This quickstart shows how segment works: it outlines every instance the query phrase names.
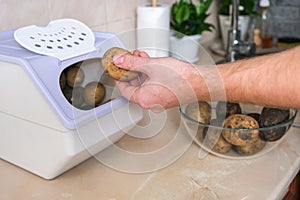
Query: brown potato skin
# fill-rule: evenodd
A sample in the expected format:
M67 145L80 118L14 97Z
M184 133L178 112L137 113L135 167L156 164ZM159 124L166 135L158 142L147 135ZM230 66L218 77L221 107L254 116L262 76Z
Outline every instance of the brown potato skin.
M199 122L205 123L206 124L210 123L211 117L211 105L206 102L199 101L189 104L186 108L186 115L195 120Z
M71 100L72 105L78 108L80 108L80 107L84 102L83 96L83 92L84 88L80 86L77 86L73 88Z
M64 88L63 93L65 97L68 101L71 104L75 107L78 108L82 105L84 101L83 98L83 87L79 86L77 86L73 88L69 87Z
M223 129L222 134L225 140L230 143L237 146L243 146L247 145L257 138L258 136L259 138L259 131L257 130L229 130ZM249 116L242 114L235 114L228 117L224 120L223 126L224 128L241 129L259 128L259 125L257 121L253 118Z
M106 90L103 84L99 82L90 82L84 87L83 96L85 103L90 106L97 106L101 103L105 96Z
M65 87L62 91L67 101L72 104L71 98L72 98L73 89L69 87Z
M288 119L290 114L289 110L284 110L276 108L274 108L264 107L261 113L260 118L260 126L262 127L266 127L275 125L280 123ZM260 136L263 140L271 142L276 141L283 137L286 132L286 127L277 127L279 128L275 128L267 130L263 130L260 132Z
M63 90L65 88L66 84L66 76L64 72L62 72L60 76L59 81L60 89Z
M129 71L118 67L113 63L113 57L119 54L126 54L130 55L132 53L124 49L118 47L114 47L109 49L108 49L103 56L101 62L104 69L109 76L116 80L123 81L130 81L138 77L138 73L136 72Z
M75 87L81 84L84 80L84 76L85 77L83 70L80 67L76 66L73 66L69 67L66 71L66 80L67 84L71 87Z
M206 102L199 101L190 104L187 106L185 112L187 116L196 121L202 123L207 124L210 122L211 118L211 112L212 112L210 104L209 104ZM201 125L198 125L197 134L196 132L196 137L200 138L204 137L202 136L207 132L208 128Z
M228 143L223 137L220 130L219 129L211 128L210 128L204 136L205 136L204 140L208 140L204 142L207 143L207 147L218 153L225 154L231 150L232 144ZM219 119L212 119L210 123L210 125L217 126L222 126L222 123L223 121Z
M229 116L235 114L241 114L241 108L239 104L237 103L223 101L219 101L217 104L216 108L216 112L217 118L222 118L224 119Z
M259 137L256 138L256 139L251 142L247 145L243 146L235 146L235 150L238 151L236 152L242 155L252 155L258 152L263 149L264 145L265 147L266 142Z

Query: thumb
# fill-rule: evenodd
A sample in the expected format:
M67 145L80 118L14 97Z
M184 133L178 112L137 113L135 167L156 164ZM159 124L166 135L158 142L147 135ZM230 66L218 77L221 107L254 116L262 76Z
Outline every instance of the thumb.
M137 69L139 68L144 65L149 64L149 58L145 57L142 57L131 55L120 54L113 57L113 61L115 65L119 67L128 70L130 70L141 71Z

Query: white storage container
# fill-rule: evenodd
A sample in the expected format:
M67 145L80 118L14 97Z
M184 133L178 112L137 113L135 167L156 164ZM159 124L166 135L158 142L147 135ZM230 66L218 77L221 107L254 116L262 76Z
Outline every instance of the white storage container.
M77 56L61 61L54 57L37 54L22 47L14 40L14 30L0 33L0 71L1 75L0 82L1 93L0 104L0 157L5 160L25 169L46 179L52 179L114 143L124 135L124 130L129 131L142 117L142 111L138 106L131 104L123 98L118 96L108 77L104 83L107 93L105 99L115 98L108 102L90 110L83 110L75 108L67 101L60 88L59 81L60 75L66 67L83 60L87 67L83 66L89 80L98 79L103 75L100 59L107 49L115 46L124 47L122 43L114 34L95 32L95 44L96 50L90 53Z

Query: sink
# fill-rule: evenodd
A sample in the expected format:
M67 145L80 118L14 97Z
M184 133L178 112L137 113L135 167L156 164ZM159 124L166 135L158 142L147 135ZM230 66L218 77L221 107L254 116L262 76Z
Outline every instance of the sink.
M242 54L237 57L237 60L259 56L265 55L278 52L285 50L285 48L269 48L267 49L256 49L255 53L250 55L242 55ZM220 64L224 63L231 62L230 58L228 57L226 57L216 62L216 64Z

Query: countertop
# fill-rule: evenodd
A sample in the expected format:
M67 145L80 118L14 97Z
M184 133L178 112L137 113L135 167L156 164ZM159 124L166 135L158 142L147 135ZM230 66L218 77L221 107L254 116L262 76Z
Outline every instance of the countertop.
M160 114L155 114L145 111L143 120L137 126L114 145L52 180L45 180L5 161L0 159L0 199L7 200L19 199L26 200L71 200L92 200L96 199L107 200L141 200L145 199L170 200L204 199L209 200L266 200L281 199L286 192L290 183L298 172L300 167L300 129L292 127L278 146L271 151L257 158L241 160L225 159L203 152L198 145L192 142L185 129L181 126L178 108L174 108ZM125 152L130 154L122 154Z
M155 135L147 139L137 138L127 135L117 142L116 146L128 152L144 154L159 151L176 140L173 153L166 154L162 153L157 156L155 161L145 158L138 161L134 158L124 156L121 158L111 147L84 162L56 178L52 180L46 180L41 178L4 161L0 160L0 199L29 199L33 200L40 199L46 200L61 199L102 199L112 200L141 199L183 200L190 199L203 199L207 200L224 199L236 200L247 199L263 200L272 199L281 199L284 195L289 184L297 173L300 165L300 130L296 128L291 128L281 143L274 149L261 157L244 160L237 160L225 159L208 154L199 158L200 148L194 143L190 143L190 138L180 124L180 116L177 107L155 117L145 112L145 117L139 125L143 127L143 131L149 131L154 123L161 123L160 128ZM113 157L122 162L109 164L105 161L105 157ZM135 164L135 168L130 173L122 171L132 169L130 162ZM148 166L157 167L157 170L151 171ZM150 172L142 172L148 168ZM133 132L138 131L133 128Z

